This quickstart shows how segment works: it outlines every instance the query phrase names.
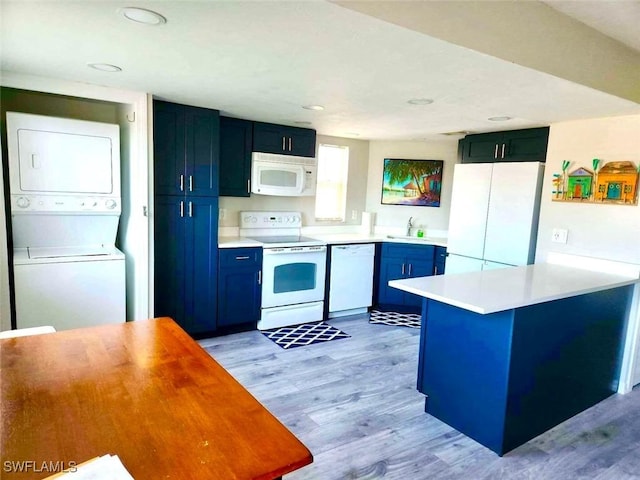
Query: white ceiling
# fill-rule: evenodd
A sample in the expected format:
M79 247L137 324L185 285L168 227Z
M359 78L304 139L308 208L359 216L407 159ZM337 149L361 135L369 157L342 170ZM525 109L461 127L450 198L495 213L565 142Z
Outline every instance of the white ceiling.
M437 139L447 132L465 131L482 132L544 125L563 120L640 113L639 104L431 37L321 0L291 1L178 1L132 2L92 1L66 2L53 0L40 2L4 0L1 4L1 71L97 84L150 93L161 99L219 109L223 114L255 120L314 127L320 134L367 139ZM640 2L571 2L550 0L545 3L639 50L637 30ZM165 26L145 26L126 21L117 9L133 5L154 9L168 19ZM88 68L87 63L107 63L121 66L121 73L105 73ZM412 105L406 102L413 98L433 98L432 105ZM302 105L321 104L326 110L319 112L302 109ZM487 118L506 115L514 119L503 123L490 122Z

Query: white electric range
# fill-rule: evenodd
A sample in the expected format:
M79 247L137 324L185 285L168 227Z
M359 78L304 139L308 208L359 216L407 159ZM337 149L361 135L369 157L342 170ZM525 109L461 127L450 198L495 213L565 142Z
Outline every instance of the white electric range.
M261 316L257 329L264 330L323 320L327 248L324 242L301 235L302 217L301 212L282 212L246 211L240 213L240 236L252 239L263 243L262 291Z

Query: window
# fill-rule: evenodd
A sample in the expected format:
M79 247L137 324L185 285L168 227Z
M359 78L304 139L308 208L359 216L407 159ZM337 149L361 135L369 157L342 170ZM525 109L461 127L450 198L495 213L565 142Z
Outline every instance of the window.
M318 162L316 196L315 213L316 220L321 220L344 221L346 209L346 196L348 169L349 147L320 144L318 151Z

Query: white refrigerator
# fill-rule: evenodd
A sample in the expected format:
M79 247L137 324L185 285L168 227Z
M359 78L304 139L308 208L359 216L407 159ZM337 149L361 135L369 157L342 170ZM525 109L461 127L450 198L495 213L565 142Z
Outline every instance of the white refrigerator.
M476 271L530 264L534 261L540 201L543 179L544 164L537 162L506 162L499 163L456 164L454 172L445 274Z

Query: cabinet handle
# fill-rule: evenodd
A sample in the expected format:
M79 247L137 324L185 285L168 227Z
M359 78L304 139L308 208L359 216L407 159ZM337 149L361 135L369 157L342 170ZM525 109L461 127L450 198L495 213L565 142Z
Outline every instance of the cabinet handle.
M438 275L438 268L437 266L438 265L434 266L434 275Z
M501 157L502 159L506 158L504 157L505 151L505 145L503 142L502 146Z
M189 201L188 208L188 213L189 217L193 217L193 205L191 201Z
M248 179L247 182L247 193L250 193L251 192L250 185L250 179Z
M409 264L408 269L408 275L411 276L412 272L411 273L412 269L412 264Z
M405 265L403 262L402 267L401 273L404 277L405 271Z
M184 216L184 201L180 201L180 217L183 218Z
M289 151L292 151L292 139L290 136L288 140L289 147Z
M180 191L184 191L184 175L182 174L181 173L179 182L180 184Z
M261 285L262 281L262 273L260 269L258 272L258 285Z
M497 159L498 150L499 146L497 143L495 146L494 155L494 159Z
M247 256L236 256L235 259L238 260L247 260L251 257Z
M192 192L193 190L193 175L190 175L189 178L189 191Z
M286 137L283 136L282 139L282 149L284 152L286 148L285 145Z

